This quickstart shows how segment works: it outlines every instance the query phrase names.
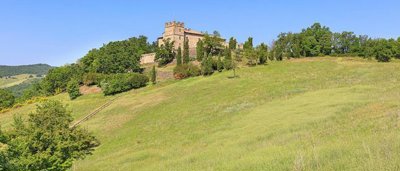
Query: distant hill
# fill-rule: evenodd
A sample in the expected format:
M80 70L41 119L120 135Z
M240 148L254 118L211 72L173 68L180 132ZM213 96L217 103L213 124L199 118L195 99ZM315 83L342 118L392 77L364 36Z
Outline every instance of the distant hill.
M9 76L11 76L23 74L31 74L42 75L46 75L50 68L51 69L53 67L47 64L34 64L32 65L28 65L12 66L0 65L0 77Z

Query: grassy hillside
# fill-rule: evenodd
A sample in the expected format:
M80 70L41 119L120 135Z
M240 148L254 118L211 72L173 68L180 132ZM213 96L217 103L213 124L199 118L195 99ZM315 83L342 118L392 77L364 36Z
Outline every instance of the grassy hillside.
M5 88L19 85L28 80L37 78L36 75L26 74L19 74L21 75L17 75L9 77L5 78L7 77L0 78L0 88Z
M44 64L34 64L32 65L28 65L12 66L0 65L0 77L7 76L11 76L23 74L28 74L43 75L47 74L48 70L52 68L50 65Z
M241 78L229 79L231 72L218 73L209 77L200 77L179 81L172 81L120 94L118 99L107 108L82 125L94 133L100 140L102 144L93 155L74 165L73 170L244 170L400 170L400 164L400 75L398 62L380 63L353 58L308 58L281 62L275 62L268 65L237 70ZM114 97L104 97L100 94L94 94L81 97L72 102L68 100L67 95L63 94L53 97L68 103L77 120ZM9 127L13 114L25 114L35 108L32 104L0 115L0 122L5 128Z

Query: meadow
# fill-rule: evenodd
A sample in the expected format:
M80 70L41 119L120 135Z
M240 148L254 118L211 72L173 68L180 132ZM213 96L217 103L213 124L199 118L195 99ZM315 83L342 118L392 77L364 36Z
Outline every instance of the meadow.
M241 68L237 70L238 78L230 78L233 72L226 71L207 77L197 77L178 81L172 80L123 93L108 107L81 125L96 135L101 144L92 155L74 164L72 170L255 170L400 170L400 79L400 62L381 63L357 58L338 58L322 57L320 58L306 58L273 62L261 66ZM73 113L73 117L78 120L108 101L116 97L104 97L101 93L82 96L71 102L66 93L49 98L63 101ZM4 129L9 129L14 115L19 115L25 118L28 113L34 109L34 103L0 115L0 123Z
M27 80L36 78L33 74L31 78L30 79L30 74L22 74L18 75L12 76L9 78L4 77L0 78L0 88L5 88L15 86L22 83Z

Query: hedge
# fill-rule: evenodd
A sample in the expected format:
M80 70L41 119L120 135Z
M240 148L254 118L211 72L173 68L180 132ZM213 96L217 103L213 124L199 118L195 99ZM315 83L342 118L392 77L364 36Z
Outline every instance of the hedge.
M146 86L147 82L150 81L148 77L142 74L134 73L127 73L123 74L117 74L107 75L103 81L101 83L101 87L103 91L104 95L112 95L127 91L129 90L138 88Z

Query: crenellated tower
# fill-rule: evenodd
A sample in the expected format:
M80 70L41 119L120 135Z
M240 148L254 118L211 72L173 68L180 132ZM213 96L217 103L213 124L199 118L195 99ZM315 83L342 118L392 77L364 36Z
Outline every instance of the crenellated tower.
M185 27L183 22L171 21L173 22L169 22L165 23L165 30L163 34L163 38L166 39L170 39L170 41L174 41L174 47L176 50L179 46L180 47L183 49L184 39L185 33L184 35L185 29Z

